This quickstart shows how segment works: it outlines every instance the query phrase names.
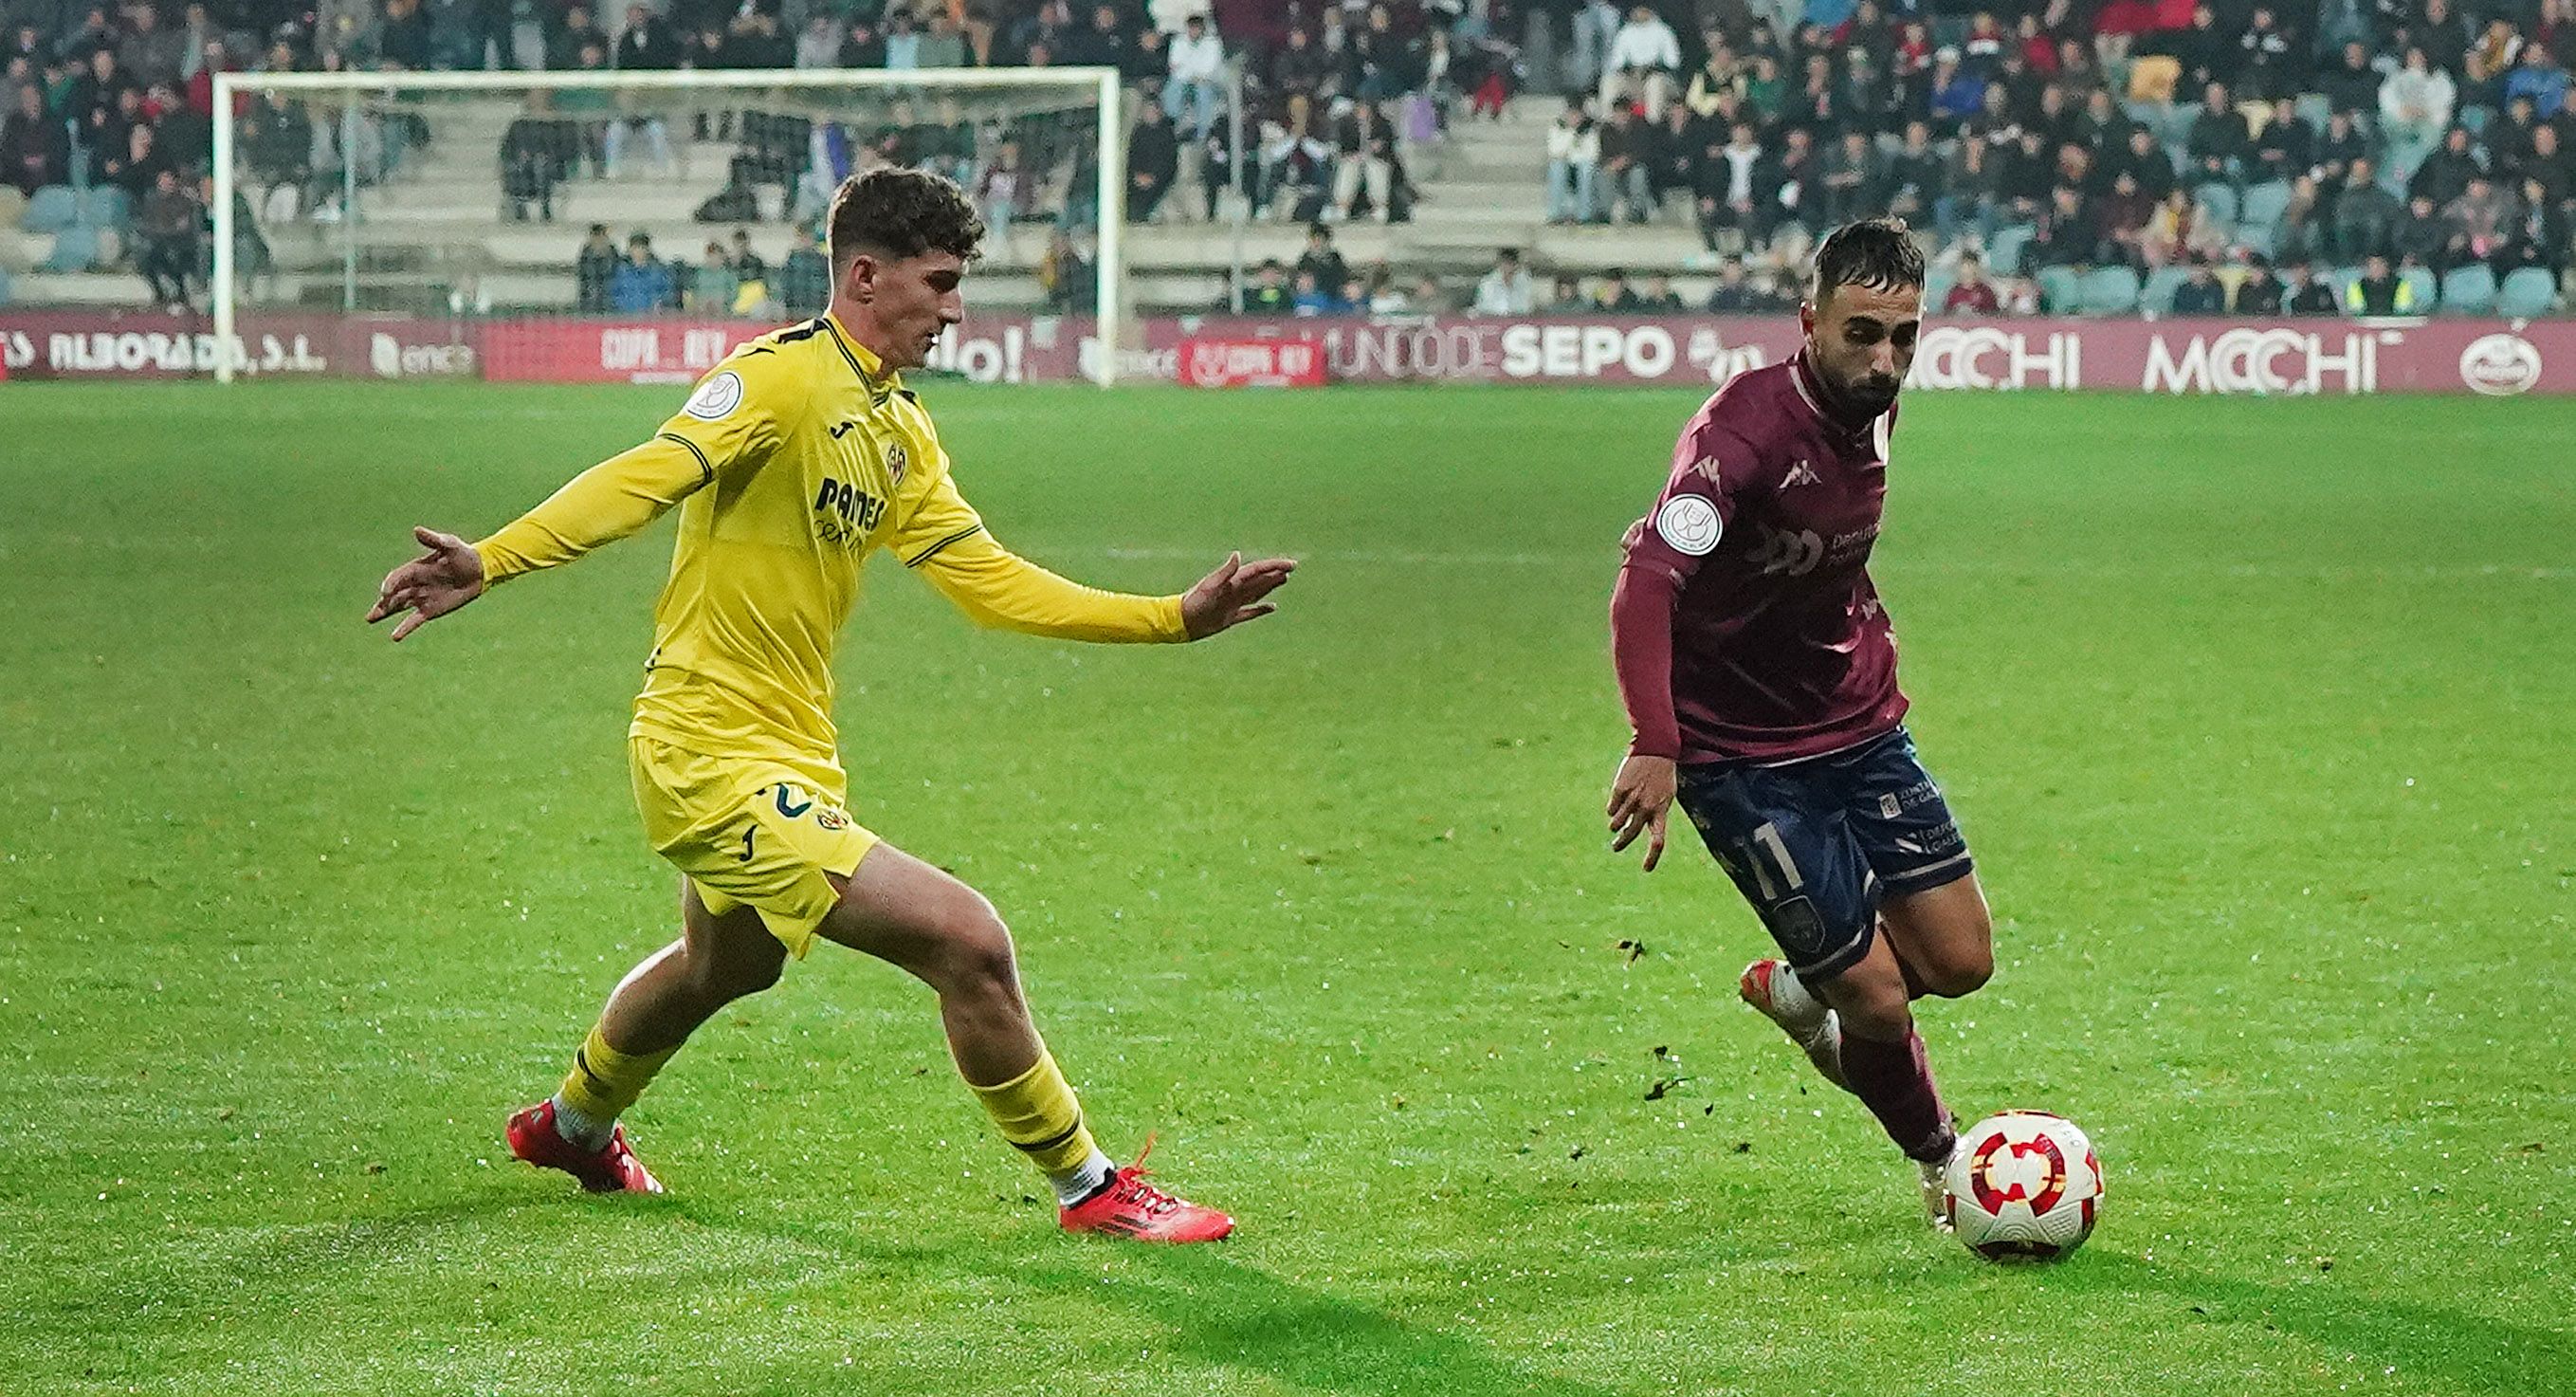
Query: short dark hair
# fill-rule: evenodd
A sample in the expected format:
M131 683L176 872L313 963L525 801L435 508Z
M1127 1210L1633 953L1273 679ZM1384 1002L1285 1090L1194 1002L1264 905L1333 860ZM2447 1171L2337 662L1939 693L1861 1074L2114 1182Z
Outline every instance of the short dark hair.
M1846 224L1827 235L1816 253L1810 300L1821 306L1835 289L1848 285L1887 290L1923 287L1926 277L1925 262L1904 221L1883 216Z
M827 219L828 245L836 272L861 252L897 260L936 250L974 260L987 228L960 186L944 176L918 169L887 167L847 178L833 195Z

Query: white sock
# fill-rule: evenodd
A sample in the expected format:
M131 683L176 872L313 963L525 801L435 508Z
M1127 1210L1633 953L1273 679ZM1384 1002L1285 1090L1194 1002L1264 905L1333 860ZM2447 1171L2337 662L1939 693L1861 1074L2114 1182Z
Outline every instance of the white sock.
M1061 1206L1070 1207L1095 1194L1108 1183L1115 1172L1115 1167L1107 1157L1095 1148L1088 1158L1069 1171L1048 1176Z
M562 1138L586 1150L596 1151L606 1146L615 1127L615 1119L599 1120L572 1108L559 1093L553 1098L555 1130Z
M1771 975L1770 993L1773 1006L1785 1017L1802 1022L1818 1019L1826 1012L1825 1008L1801 982L1793 969L1784 964Z

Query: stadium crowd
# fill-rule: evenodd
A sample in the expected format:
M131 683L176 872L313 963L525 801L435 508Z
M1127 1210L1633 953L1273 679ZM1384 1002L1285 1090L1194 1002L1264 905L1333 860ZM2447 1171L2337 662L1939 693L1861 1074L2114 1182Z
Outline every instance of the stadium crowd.
M166 305L203 274L213 75L223 70L809 68L1099 64L1118 68L1139 96L1128 132L1128 218L1213 218L1238 182L1254 216L1327 226L1351 218L1402 221L1420 198L1407 157L1459 120L1498 116L1523 85L1563 96L1537 198L1556 225L1688 221L1719 268L1714 295L1776 299L1783 275L1828 226L1876 211L1911 220L1934 243L1943 299L2003 309L2221 306L2306 298L2312 283L2352 310L2553 301L2576 227L2576 120L2566 112L2576 0L2074 0L1968 13L1876 0L645 0L596 16L581 0L7 0L5 66L0 66L0 183L28 231L57 234L49 268L131 265ZM931 165L975 190L1007 253L1017 224L1045 224L1041 274L1088 257L1094 138L1061 114L962 111L954 97L891 102L880 121L845 122L828 113L641 106L601 90L530 99L497 151L504 217L550 219L568 180L615 177L636 158L668 168L675 134L733 143L729 170L694 211L702 222L809 222L838 177L877 162ZM436 131L419 113L269 97L243 113L246 266L265 261L261 220L336 218L340 189L397 173ZM1291 302L1313 272L1311 311L1423 298L1419 279L1353 285L1315 269L1274 269ZM1223 96L1230 65L1241 64L1246 105L1241 163ZM1658 299L1621 276L1584 299Z

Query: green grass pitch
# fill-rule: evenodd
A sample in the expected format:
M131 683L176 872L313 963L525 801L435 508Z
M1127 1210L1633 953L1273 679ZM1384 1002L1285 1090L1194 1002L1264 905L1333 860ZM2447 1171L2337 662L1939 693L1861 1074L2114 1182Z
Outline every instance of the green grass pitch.
M1207 647L1117 651L980 633L881 561L841 658L843 739L861 819L987 890L1015 925L1039 1018L1116 1153L1158 1131L1157 1171L1244 1219L1232 1243L1176 1254L1066 1238L952 1076L926 993L888 968L829 950L712 1023L630 1121L669 1198L595 1201L503 1157L502 1115L549 1089L613 979L672 931L674 881L639 840L622 753L668 526L390 645L358 619L415 522L477 533L651 428L675 391L333 386L0 389L0 1392L1412 1394L2576 1392L2575 973L2576 403L1919 396L1909 405L1876 572L1898 622L1917 735L1965 821L1997 908L2000 972L1985 994L1924 1011L1937 1070L1961 1110L2044 1105L2090 1129L2111 1181L2100 1232L2062 1267L1996 1269L1918 1227L1907 1167L1731 990L1764 936L1696 846L1649 878L1605 850L1599 806L1624 733L1606 659L1604 605L1620 531L1653 497L1688 395L1498 389L1241 396L929 387L964 484L1005 541L1086 581L1168 589L1238 545L1304 559L1279 616Z

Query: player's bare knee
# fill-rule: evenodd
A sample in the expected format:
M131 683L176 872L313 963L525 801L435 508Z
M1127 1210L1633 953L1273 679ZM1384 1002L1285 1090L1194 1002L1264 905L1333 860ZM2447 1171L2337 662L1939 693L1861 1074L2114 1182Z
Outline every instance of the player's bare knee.
M1980 950L1950 956L1929 968L1927 987L1933 995L1946 998L1959 998L1975 993L1991 980L1994 967L1991 951Z
M992 905L979 894L969 893L943 914L940 935L942 949L939 988L945 993L1013 995L1017 993L1016 953L1008 928Z

